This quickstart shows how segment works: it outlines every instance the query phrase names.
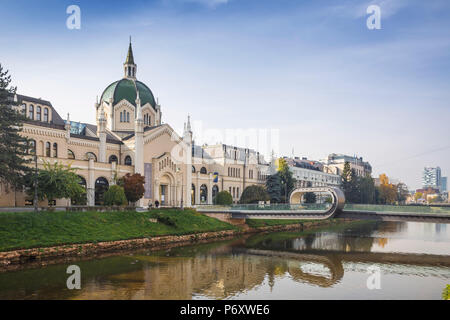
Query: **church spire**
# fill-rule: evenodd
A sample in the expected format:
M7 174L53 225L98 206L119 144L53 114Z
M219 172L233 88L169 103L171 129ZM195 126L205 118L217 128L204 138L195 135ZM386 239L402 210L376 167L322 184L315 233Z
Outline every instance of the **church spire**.
M131 37L130 35L130 39L128 51L125 63L124 64L124 77L127 78L132 79L136 79L136 76L137 66L134 61L133 51L132 48Z

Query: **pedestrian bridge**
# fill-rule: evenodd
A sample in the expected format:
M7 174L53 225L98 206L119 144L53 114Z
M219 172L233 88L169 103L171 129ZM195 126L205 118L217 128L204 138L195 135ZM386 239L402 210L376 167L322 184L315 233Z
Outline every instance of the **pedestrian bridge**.
M197 211L213 216L215 214L224 214L233 219L309 219L319 220L331 218L338 212L342 211L345 205L345 195L339 188L333 187L313 187L309 188L298 188L292 191L290 195L290 204L249 204L245 205L239 204L228 206L206 205L196 206ZM322 203L302 203L305 194L309 192L319 194L328 194L327 199L331 199L331 202L327 202L323 199Z

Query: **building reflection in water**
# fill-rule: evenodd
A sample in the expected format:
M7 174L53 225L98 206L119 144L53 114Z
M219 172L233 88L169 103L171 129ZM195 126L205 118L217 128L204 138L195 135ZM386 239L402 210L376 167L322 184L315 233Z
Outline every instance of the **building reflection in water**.
M365 267L374 264L385 266L385 271L393 274L426 276L431 275L430 270L439 278L449 279L450 255L415 254L394 252L374 252L373 247L386 247L394 236L408 235L411 229L404 223L383 222L362 224L356 227L336 231L309 233L286 232L252 236L231 241L177 248L163 252L142 251L121 256L79 262L83 276L81 291L65 289L65 265L57 265L34 270L27 270L0 274L0 298L17 298L120 299L185 299L200 298L221 299L237 297L246 293L269 289L268 298L277 298L270 295L274 286L287 280L318 288L327 288L334 287L342 281L346 272L357 272L366 273ZM444 227L433 227L433 234L447 234ZM429 232L426 227L414 225L426 236Z

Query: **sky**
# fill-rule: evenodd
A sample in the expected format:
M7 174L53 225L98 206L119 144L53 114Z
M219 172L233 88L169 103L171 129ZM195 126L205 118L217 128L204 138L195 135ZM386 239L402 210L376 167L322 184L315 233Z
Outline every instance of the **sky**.
M405 182L410 189L420 188L423 166L441 166L443 177L450 174L450 2L446 0L423 1L413 0L386 0L372 1L350 0L331 1L269 0L236 0L68 1L60 0L46 1L0 0L0 62L4 68L9 69L18 93L49 100L64 119L69 112L71 120L95 123L94 103L109 84L123 77L123 65L131 35L138 78L148 85L161 104L163 119L181 135L188 113L193 121L195 143L230 142L228 132L256 132L263 137L268 131L278 143L270 145L277 155L298 156L319 160L331 153L358 155L371 163L374 177L381 173ZM366 12L368 5L378 5L381 13L381 29L368 30L366 22L371 15ZM67 29L66 22L70 15L66 11L69 5L78 5L81 13L80 29ZM249 147L263 147L260 140L255 146L250 143Z

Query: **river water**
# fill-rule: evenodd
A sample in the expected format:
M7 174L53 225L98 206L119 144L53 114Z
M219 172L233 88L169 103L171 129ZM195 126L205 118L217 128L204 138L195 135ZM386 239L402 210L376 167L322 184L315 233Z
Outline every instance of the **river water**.
M312 231L259 234L232 240L154 251L141 250L118 255L82 261L76 261L14 271L0 272L0 299L441 299L446 285L450 283L450 224L410 222L383 222L359 221ZM81 290L69 290L65 284L69 275L65 271L70 264L79 265L81 272Z

